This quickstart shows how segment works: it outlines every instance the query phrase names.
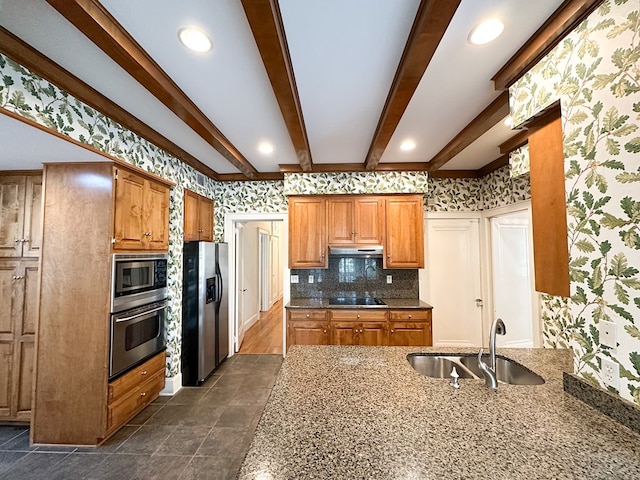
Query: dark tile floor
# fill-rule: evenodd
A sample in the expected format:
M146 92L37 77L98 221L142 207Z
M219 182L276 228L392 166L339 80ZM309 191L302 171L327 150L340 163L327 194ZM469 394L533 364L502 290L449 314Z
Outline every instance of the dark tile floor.
M0 478L4 480L74 480L78 479L141 480L161 479L166 480L235 479L282 363L281 355L236 355L225 361L201 387L185 387L172 397L160 397L104 444L95 448L35 447L29 445L29 428L14 426L0 426Z

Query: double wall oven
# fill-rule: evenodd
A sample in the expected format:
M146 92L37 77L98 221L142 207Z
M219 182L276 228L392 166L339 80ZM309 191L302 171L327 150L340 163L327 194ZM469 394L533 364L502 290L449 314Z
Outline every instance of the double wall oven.
M164 350L166 346L165 339L165 323L167 312L167 272L168 254L113 254L110 333L109 380L121 375L148 358Z

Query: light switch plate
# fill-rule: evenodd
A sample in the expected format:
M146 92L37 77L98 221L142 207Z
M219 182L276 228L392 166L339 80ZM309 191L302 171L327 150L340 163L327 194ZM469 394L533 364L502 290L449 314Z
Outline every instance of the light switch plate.
M313 284L314 282L314 277L313 275L309 275L308 278L308 282L309 284Z
M599 323L599 335L601 344L616 349L617 345L616 324L612 322L601 320Z
M298 275L291 275L290 278L290 282L293 284L297 284L299 282L299 278Z
M602 357L601 362L601 373L602 379L606 385L611 387L619 391L619 380L620 376L619 371L619 365L615 362L605 357Z
M387 275L386 278L386 283L388 284L392 284L392 275Z

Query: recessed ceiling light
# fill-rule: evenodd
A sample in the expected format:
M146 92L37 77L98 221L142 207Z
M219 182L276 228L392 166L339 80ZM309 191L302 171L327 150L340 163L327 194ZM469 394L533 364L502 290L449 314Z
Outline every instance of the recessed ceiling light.
M201 30L195 27L183 27L179 29L178 34L179 39L183 45L192 50L198 52L206 52L212 50L212 42L208 35Z
M400 149L404 151L409 151L413 150L416 146L415 142L414 142L411 140L406 140L402 142L400 146Z
M482 45L490 42L496 39L504 31L504 25L499 19L490 19L483 22L472 29L468 37L469 44L478 45Z
M273 145L267 142L261 142L258 146L258 150L262 153L266 155L267 155L271 154L274 150L274 149Z

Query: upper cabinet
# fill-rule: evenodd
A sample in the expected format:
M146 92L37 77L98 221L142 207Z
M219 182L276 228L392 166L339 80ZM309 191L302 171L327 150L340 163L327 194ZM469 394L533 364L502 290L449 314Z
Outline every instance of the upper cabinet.
M185 189L184 194L184 241L213 241L214 211L214 201L191 191Z
M374 196L347 196L327 199L328 221L328 245L369 245L374 244L379 245L383 244L384 221L384 198Z
M306 197L289 197L289 267L305 269L312 268L327 268L328 264L327 260L326 209L326 201L324 197L314 196Z
M384 249L384 268L424 268L424 233L423 202L422 195L385 196L386 231Z
M39 257L41 245L42 193L42 174L35 175L0 175L0 236L0 257Z
M137 173L118 167L114 167L115 191L114 218L114 239L113 246L114 250L168 250L169 212L170 190L168 186Z
M383 245L384 253L383 268L424 268L424 238L423 197L419 194L400 195L379 195L289 196L289 267L303 269L328 267L327 246L346 246Z

